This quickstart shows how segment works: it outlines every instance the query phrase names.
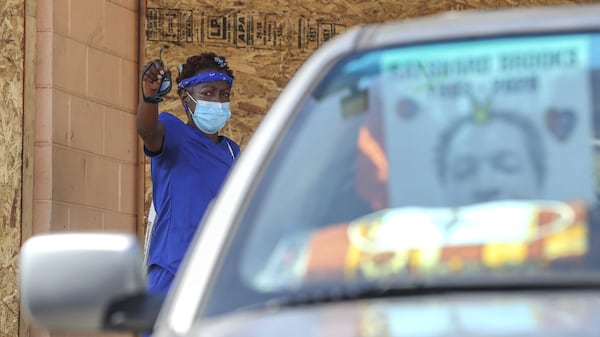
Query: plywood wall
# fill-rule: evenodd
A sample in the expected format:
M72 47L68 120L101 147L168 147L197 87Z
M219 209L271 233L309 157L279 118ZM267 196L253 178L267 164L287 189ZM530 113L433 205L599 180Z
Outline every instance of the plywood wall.
M21 210L22 152L23 98L24 24L24 0L2 0L0 4L0 40L2 44L0 51L0 92L2 96L2 104L0 104L0 336L18 336L19 305L17 287L17 260L20 242L21 218Z
M222 132L239 142L243 148L254 130L276 97L299 66L314 50L330 38L357 24L383 22L427 15L453 10L582 3L594 1L536 0L377 0L372 1L354 0L284 0L251 1L147 0L145 48L142 59L150 60L158 57L160 46L169 45L168 52L163 54L165 61L175 73L177 65L184 62L186 57L205 51L213 51L227 58L236 76L232 106L233 117ZM185 120L180 102L173 91L161 108L175 113ZM147 167L146 172L146 200L149 204L151 185Z

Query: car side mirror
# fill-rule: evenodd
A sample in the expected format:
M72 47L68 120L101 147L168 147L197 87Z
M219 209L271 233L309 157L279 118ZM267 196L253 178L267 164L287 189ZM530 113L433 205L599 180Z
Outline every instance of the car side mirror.
M89 233L62 233L35 236L26 241L22 247L20 255L20 281L21 299L24 312L35 324L48 330L65 331L83 331L96 332L106 330L151 331L163 301L163 296L151 296L145 293L145 276L142 260L141 248L135 236L127 234Z

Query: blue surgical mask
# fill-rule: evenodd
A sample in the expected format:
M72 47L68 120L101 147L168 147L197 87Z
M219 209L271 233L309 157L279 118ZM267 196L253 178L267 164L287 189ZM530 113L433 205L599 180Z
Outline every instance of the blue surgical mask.
M224 127L231 115L230 106L229 102L222 103L202 100L195 100L187 91L186 94L195 102L195 109L192 118L196 126L202 131L208 134L214 134Z

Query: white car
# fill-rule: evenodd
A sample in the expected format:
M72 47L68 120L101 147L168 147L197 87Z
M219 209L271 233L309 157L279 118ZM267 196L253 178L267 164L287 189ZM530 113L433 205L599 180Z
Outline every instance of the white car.
M65 233L34 236L23 245L20 260L21 294L25 313L36 325L58 331L151 331L155 337L196 336L218 337L281 336L600 336L600 223L598 198L600 110L600 5L581 5L451 13L393 23L355 27L319 48L294 76L257 129L204 220L167 297L146 294L138 239L124 234Z

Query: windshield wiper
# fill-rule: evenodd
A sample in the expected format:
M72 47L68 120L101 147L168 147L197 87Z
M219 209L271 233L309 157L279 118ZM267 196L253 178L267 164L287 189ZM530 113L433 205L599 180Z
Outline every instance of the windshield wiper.
M444 294L453 293L468 293L505 291L509 292L524 291L566 290L573 289L579 290L600 289L600 273L573 273L555 274L546 274L521 276L517 275L505 276L495 276L460 278L440 277L406 281L392 280L384 282L366 283L362 285L336 285L313 287L281 295L269 301L261 306L272 308L303 306L366 299Z

